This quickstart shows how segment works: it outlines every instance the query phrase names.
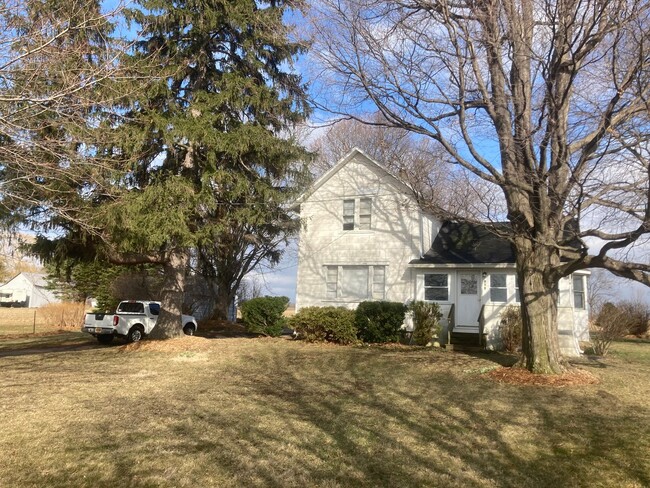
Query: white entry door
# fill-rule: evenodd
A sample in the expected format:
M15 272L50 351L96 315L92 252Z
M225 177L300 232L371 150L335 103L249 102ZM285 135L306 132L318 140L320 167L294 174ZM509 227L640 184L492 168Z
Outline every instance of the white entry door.
M458 274L458 288L456 308L456 324L461 325L478 326L478 316L480 312L480 272L462 272Z

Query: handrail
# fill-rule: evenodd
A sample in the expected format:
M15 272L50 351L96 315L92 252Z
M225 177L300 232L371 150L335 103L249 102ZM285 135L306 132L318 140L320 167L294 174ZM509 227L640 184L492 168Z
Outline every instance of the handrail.
M447 316L447 334L448 332L447 344L451 344L451 338L453 330L455 326L455 318L454 320L455 312L455 304L452 303L449 312Z
M486 346L483 342L483 337L485 325L485 320L484 313L485 305L484 303L481 307L478 318L479 330L479 345L482 346Z

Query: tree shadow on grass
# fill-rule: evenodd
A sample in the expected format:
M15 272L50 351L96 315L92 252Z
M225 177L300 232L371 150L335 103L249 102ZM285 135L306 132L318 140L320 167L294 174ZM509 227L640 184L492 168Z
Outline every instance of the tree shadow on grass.
M566 389L519 387L496 384L441 361L420 361L417 354L391 355L347 347L344 352L323 350L318 356L300 350L249 356L231 370L197 372L198 376L214 377L214 388L190 393L191 398L180 397L170 390L150 399L152 420L145 426L135 426L125 442L109 429L96 430L96 438L120 451L114 458L118 480L130 479L130 486L255 486L276 487L299 486L546 486L563 487L627 485L649 486L650 441L639 433L648 431L649 407L627 411L614 395L601 396L596 388ZM58 473L73 484L88 473L81 469L74 473ZM95 476L95 486L110 486L116 479ZM155 436L165 440L162 445L152 441L151 428L157 428Z

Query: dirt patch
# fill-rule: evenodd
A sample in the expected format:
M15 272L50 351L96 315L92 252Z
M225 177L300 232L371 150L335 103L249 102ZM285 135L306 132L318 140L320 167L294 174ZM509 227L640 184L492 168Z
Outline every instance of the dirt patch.
M162 352L169 353L196 352L210 350L214 344L211 340L203 337L191 336L181 336L181 337L159 341L155 340L145 340L117 347L121 352L142 351Z
M519 385L544 386L562 387L569 386L577 386L597 384L600 382L599 378L587 371L576 369L566 373L558 375L535 374L521 368L499 368L486 373L485 376L500 383L505 383Z

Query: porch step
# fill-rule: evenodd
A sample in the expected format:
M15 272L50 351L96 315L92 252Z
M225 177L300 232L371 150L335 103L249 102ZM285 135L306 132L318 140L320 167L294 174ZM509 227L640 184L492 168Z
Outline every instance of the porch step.
M448 344L444 346L447 350L459 352L485 352L485 347L477 345L459 344Z
M455 328L451 335L451 345L455 345L472 346L480 347L480 336L478 332L473 333L467 332L457 332Z

